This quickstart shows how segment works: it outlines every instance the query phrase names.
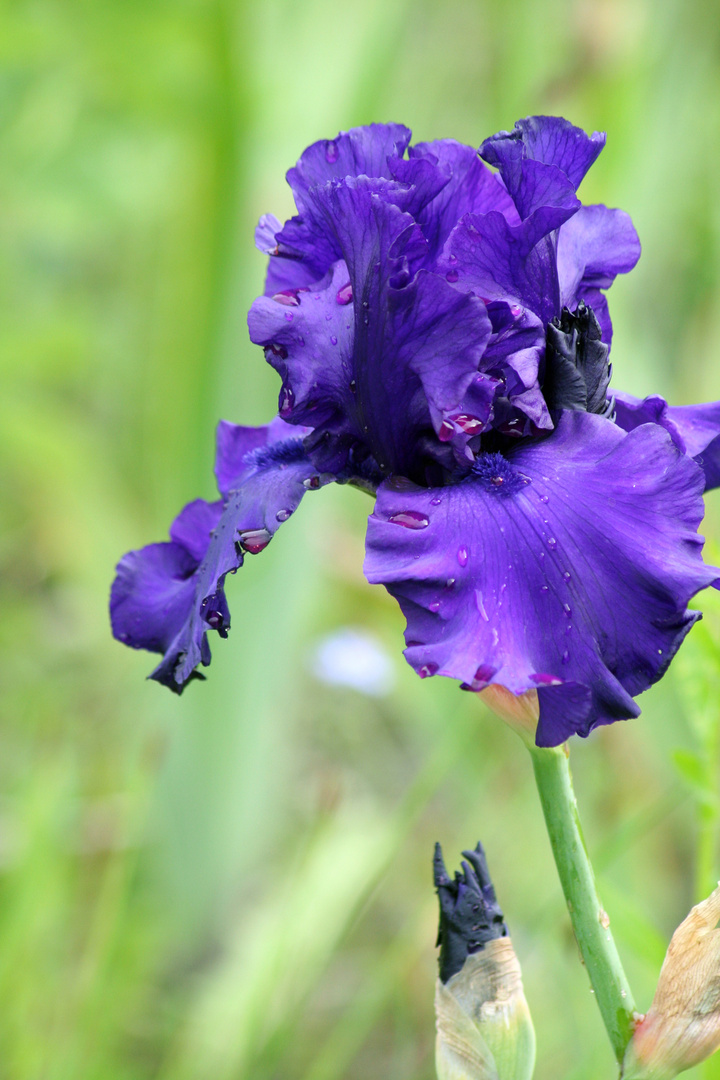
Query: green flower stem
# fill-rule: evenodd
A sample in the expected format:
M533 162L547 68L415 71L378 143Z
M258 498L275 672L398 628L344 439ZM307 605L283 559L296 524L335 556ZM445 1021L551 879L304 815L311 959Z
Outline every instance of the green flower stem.
M609 921L597 895L594 876L583 839L571 777L566 746L550 749L530 746L534 771L551 845L575 934L605 1026L617 1059L621 1063L632 1032L634 1005L633 997L609 928Z

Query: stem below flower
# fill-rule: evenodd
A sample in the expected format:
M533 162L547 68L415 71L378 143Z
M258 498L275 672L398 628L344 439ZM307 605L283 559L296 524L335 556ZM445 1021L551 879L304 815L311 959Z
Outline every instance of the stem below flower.
M584 843L572 784L566 747L547 749L530 746L536 782L554 856L578 945L606 1028L617 1059L621 1063L633 1030L634 1000L609 927L609 920L599 901L593 872Z

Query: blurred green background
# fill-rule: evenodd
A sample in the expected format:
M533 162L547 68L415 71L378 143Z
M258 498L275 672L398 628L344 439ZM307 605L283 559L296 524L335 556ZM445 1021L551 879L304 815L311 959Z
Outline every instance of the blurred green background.
M532 784L529 759L512 733L449 682L417 679L401 658L402 619L391 598L362 578L363 527L371 502L357 491L330 487L311 497L266 553L230 582L233 634L217 645L208 681L178 699L144 678L155 660L111 641L105 607L114 564L124 551L163 537L179 506L198 495L212 497L213 428L218 418L263 424L276 408L278 380L247 336L244 314L263 283L263 259L253 248L252 231L259 213L292 211L283 175L307 144L355 124L390 119L410 124L419 140L450 135L472 144L532 112L560 113L609 139L582 195L631 212L645 248L638 270L612 288L615 382L637 393L660 391L678 403L720 397L720 11L705 0L449 0L360 0L347 4L317 0L5 0L0 9L0 266L2 381L0 416L2 727L0 746L0 1079L41 1080L431 1080L436 910L429 869L433 841L441 839L450 865L481 836L520 956L538 1035L538 1080L587 1080L614 1075L610 1050L572 939ZM720 605L708 596L706 621L694 630L667 678L642 699L643 718L610 728L573 747L575 780L601 891L640 1006L648 1007L670 933L718 877L718 765L720 718ZM390 657L394 688L376 697L320 682L309 663L319 640L348 624L372 633ZM720 496L710 495L705 533L718 538ZM720 1078L720 1061L691 1075Z

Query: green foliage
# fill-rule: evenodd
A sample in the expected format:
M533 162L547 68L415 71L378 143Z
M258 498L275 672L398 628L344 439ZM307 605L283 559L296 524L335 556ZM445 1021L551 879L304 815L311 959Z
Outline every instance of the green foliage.
M611 1076L612 1058L572 942L525 754L515 738L452 686L414 678L400 656L402 621L392 601L361 579L362 533L370 502L355 491L323 490L232 583L233 632L217 645L209 680L176 699L143 679L153 661L110 640L105 606L114 563L125 550L162 537L183 502L212 492L212 430L217 418L263 423L274 410L277 380L247 338L243 317L264 273L251 233L260 212L291 210L281 176L306 144L341 128L375 119L402 119L423 139L449 134L471 143L531 112L558 112L610 136L584 196L630 210L645 246L639 270L612 288L617 383L635 392L663 391L679 402L719 396L720 269L716 179L720 174L718 30L715 8L706 2L478 0L359 0L355 3L222 0L17 0L0 7L0 378L0 643L2 650L0 789L0 1080L353 1080L370 1076L429 1080L433 1075L434 900L429 869L433 840L456 852L483 837L520 957L538 1036L538 1078ZM645 697L643 720L605 730L575 750L574 773L590 849L604 853L600 887L639 1003L651 1000L661 946L717 871L718 612L692 632L672 675ZM396 688L380 699L322 685L308 672L307 655L324 633L347 623L373 630L393 658ZM717 537L717 505L711 496L707 532Z

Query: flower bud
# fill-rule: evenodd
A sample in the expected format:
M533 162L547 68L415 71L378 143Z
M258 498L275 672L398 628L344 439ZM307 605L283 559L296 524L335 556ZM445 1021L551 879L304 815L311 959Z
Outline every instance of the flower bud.
M533 1071L535 1056L535 1038L529 1011L523 991L520 967L495 895L482 846L479 842L475 851L464 851L463 873L456 872L454 882L447 873L439 844L435 848L434 877L440 904L440 920L438 936L440 976L436 986L436 1067L439 1080L529 1080Z
M626 1052L622 1075L627 1080L670 1080L679 1073L703 1061L720 1046L720 930L716 928L720 915L720 883L709 898L695 906L673 934L660 974L657 989L649 1012L638 1024Z

